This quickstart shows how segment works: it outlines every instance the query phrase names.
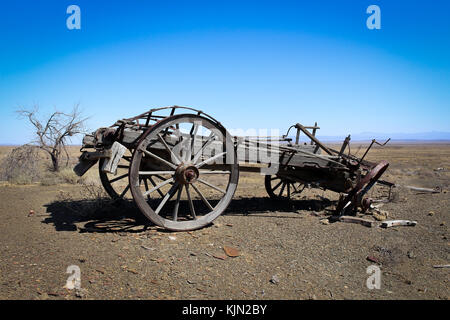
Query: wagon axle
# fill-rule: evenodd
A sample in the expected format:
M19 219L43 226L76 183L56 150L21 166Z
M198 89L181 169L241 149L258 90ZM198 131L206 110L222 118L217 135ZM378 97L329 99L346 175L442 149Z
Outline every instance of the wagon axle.
M191 184L195 182L198 178L200 174L199 171L194 165L190 164L180 164L177 168L175 172L175 179L178 183L186 185L187 184Z

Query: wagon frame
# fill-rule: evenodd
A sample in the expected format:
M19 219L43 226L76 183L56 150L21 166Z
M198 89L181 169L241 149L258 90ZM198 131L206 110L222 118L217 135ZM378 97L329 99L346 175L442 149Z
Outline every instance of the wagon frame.
M278 200L288 200L308 187L319 188L340 193L341 197L336 207L335 215L355 214L357 208L368 209L371 200L363 197L376 182L392 188L393 184L379 179L389 165L387 161L373 163L364 159L373 144L381 144L373 140L361 159L345 152L350 143L350 135L345 139L339 151L326 146L315 137L319 126L304 126L298 123L291 126L285 135L278 137L244 137L232 136L218 120L200 110L187 107L172 106L152 109L135 117L120 120L109 127L104 127L84 136L79 161L74 170L80 177L98 162L100 179L107 193L114 199L118 200L130 193L140 211L153 223L168 230L181 231L194 230L208 225L224 212L232 199L238 184L240 171L259 172L265 175L265 187L270 198ZM127 178L129 183L118 188L115 183ZM288 135L292 128L296 129L295 141ZM301 133L309 139L309 143L300 143Z

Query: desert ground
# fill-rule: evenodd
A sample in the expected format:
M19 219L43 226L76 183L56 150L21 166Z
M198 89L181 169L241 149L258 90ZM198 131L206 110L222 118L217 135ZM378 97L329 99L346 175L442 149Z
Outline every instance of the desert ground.
M307 189L296 200L281 202L270 200L264 188L264 178L261 174L241 173L237 191L227 211L210 226L191 232L169 232L151 225L130 200L117 205L92 186L99 183L97 166L92 168L81 183L67 173L64 180L54 180L48 175L44 181L17 184L4 181L0 186L0 299L301 299L450 299L450 269L432 267L449 264L450 259L449 222L450 144L440 143L415 144L411 143L393 143L383 148L376 147L369 153L368 160L378 161L384 159L391 163L383 178L396 184L443 189L440 193L420 193L400 187L396 188L394 200L381 206L390 219L405 219L417 221L417 225L387 228L371 227L344 222L325 223L339 195L326 191ZM80 268L81 290L69 290L64 287L70 274L65 272L71 264ZM370 265L377 265L381 271L381 289L368 289L365 282L370 275L366 271ZM237 258L224 255L224 245L239 250ZM0 158L4 158L14 147L0 147ZM71 147L72 166L80 148ZM357 143L351 147L357 149Z

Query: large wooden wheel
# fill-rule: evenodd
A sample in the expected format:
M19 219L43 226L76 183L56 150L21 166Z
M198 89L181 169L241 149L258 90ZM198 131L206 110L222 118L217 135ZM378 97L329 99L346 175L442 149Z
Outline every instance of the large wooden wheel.
M105 158L101 158L98 165L99 169L99 174L101 182L105 190L112 199L117 200L131 197L129 182L128 178L132 152L131 150L127 150L125 154L119 162L116 174L107 173L102 170L103 165L106 160Z
M275 175L265 175L265 187L267 192L271 199L278 200L292 200L304 190L305 185L299 182L286 178Z
M131 192L138 207L147 218L157 225L173 231L183 231L197 229L209 224L219 216L225 210L232 199L237 186L239 175L239 169L234 144L229 134L219 123L198 115L188 114L181 114L168 117L162 120L149 129L143 136L132 156L129 179Z

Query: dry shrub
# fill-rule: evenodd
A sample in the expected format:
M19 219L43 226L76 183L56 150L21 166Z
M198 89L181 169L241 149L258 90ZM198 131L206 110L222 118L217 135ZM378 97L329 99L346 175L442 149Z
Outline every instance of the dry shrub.
M39 162L39 148L31 145L23 145L12 150L0 163L0 180L7 181L14 184L29 184L38 181L40 177Z

